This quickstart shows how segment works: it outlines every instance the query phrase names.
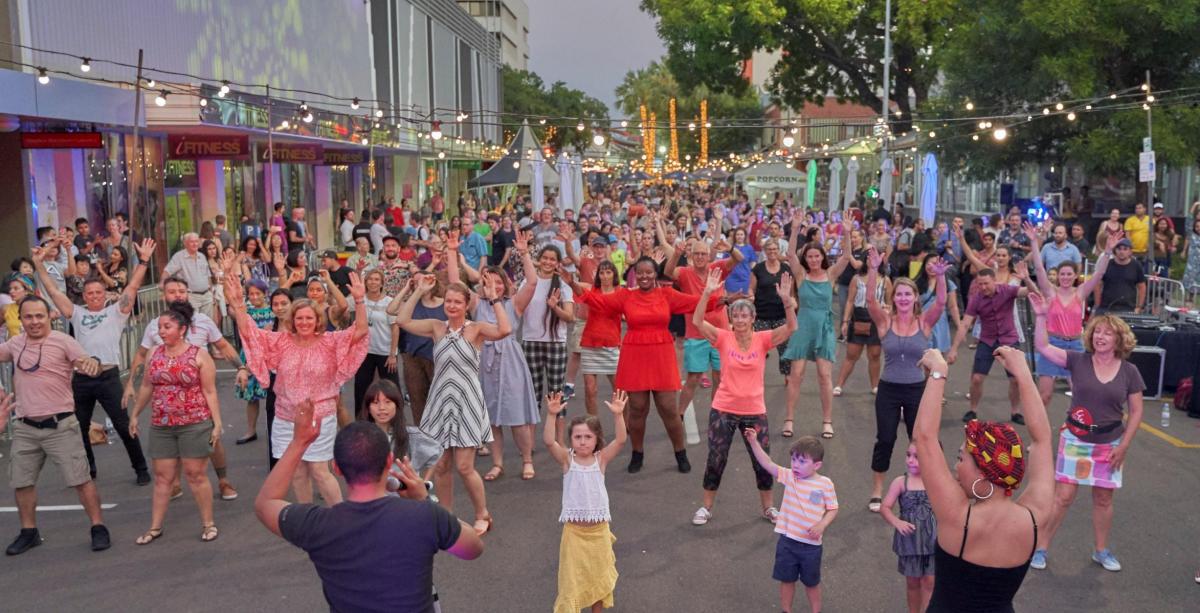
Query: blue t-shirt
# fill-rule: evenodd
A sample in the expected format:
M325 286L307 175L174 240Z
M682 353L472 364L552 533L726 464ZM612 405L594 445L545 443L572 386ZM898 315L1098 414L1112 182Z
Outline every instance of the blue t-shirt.
M469 232L462 240L459 246L459 251L464 257L468 265L475 269L479 269L482 259L487 256L487 242L480 234L473 232Z
M756 255L753 247L747 244L735 248L739 250L744 256L741 262L734 266L726 280L725 287L727 292L734 293L745 293L749 291L749 286L751 278L751 271L756 261Z

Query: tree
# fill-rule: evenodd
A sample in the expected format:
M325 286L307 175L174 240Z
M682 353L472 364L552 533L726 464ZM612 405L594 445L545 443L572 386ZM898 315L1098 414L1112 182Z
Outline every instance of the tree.
M1004 0L968 0L959 9L971 19L959 19L947 39L944 57L944 92L925 109L925 116L973 118L931 127L951 138L941 140L944 164L960 167L977 177L994 177L998 170L1011 169L1024 162L1079 162L1089 174L1133 175L1146 128L1146 113L1140 106L1147 94L1140 89L1150 69L1154 92L1160 92L1153 104L1153 139L1158 161L1174 165L1194 164L1200 145L1200 114L1185 89L1200 85L1200 40L1194 35L1200 23L1200 0L1111 0L1104 2L1069 0L1045 3L1011 2ZM978 117L998 117L992 123L1007 123L1009 139L998 144L985 134L977 142L970 139ZM974 105L972 112L965 109L967 100ZM1064 102L1061 112L1054 105Z
M640 120L640 106L646 104L648 112L656 113L657 125L661 126L656 141L669 146L669 100L676 97L676 108L680 157L690 154L694 157L699 154L699 130L691 132L685 127L692 122L699 124L700 101L708 100L708 117L714 125L709 131L709 145L710 159L717 154L746 152L755 148L761 133L762 105L754 93L744 89L741 93L715 92L702 84L686 92L665 64L656 60L643 69L629 71L615 90L619 110L630 119L634 130ZM737 123L753 123L751 127L736 127Z
M782 57L773 69L766 88L777 101L796 109L806 101L822 104L828 92L842 100L863 104L881 111L884 0L642 0L642 9L658 17L658 32L668 48L667 65L686 90L703 83L717 91L737 93L748 87L741 75L744 61L756 50L781 50ZM893 54L889 97L902 113L898 129L905 129L914 104L924 103L938 74L939 50L948 33L956 3L952 0L893 0Z
M607 123L608 108L603 102L567 85L561 81L555 82L547 88L543 80L535 73L503 66L501 70L503 93L504 132L514 135L523 118L549 118L544 125L533 119L530 124L539 140L545 145L559 151L567 146L582 151L591 144L593 136L592 125L595 121ZM586 125L584 131L577 130L576 125L581 121Z

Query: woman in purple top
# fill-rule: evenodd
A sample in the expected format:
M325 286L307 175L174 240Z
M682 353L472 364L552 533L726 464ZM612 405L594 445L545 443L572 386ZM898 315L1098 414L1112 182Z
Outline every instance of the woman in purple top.
M1136 366L1126 360L1137 344L1136 337L1124 321L1112 315L1093 316L1083 333L1085 352L1067 351L1049 344L1046 323L1048 301L1036 294L1029 297L1036 318L1035 345L1041 355L1054 364L1070 371L1072 391L1071 407L1061 428L1055 475L1056 482L1054 512L1042 531L1031 565L1035 569L1046 568L1046 551L1080 485L1091 486L1093 503L1093 530L1096 544L1091 559L1110 571L1119 571L1122 567L1110 550L1108 541L1113 519L1113 492L1122 486L1122 469L1126 453L1142 420L1144 382Z

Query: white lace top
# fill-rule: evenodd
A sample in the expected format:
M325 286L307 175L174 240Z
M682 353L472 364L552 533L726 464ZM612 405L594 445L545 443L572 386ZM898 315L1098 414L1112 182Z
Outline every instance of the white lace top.
M581 465L576 462L573 450L569 450L569 469L563 476L562 509L559 522L594 523L611 521L608 495L606 490L604 473L600 469L599 457L590 465Z

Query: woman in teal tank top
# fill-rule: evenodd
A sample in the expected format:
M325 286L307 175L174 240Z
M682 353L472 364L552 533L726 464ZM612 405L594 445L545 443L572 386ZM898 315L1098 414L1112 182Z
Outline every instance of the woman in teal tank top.
M818 373L823 419L822 438L832 438L834 434L832 423L832 367L836 352L836 344L832 309L833 295L832 280L838 277L850 261L849 237L855 226L852 217L848 216L843 224L841 256L832 264L819 242L811 242L788 254L788 263L796 277L799 308L797 317L798 327L788 342L788 347L782 358L793 362L787 382L786 416L782 433L786 437L792 436L795 411L807 364L814 361ZM796 211L793 215L788 245L797 245L797 236L804 230L804 211Z

